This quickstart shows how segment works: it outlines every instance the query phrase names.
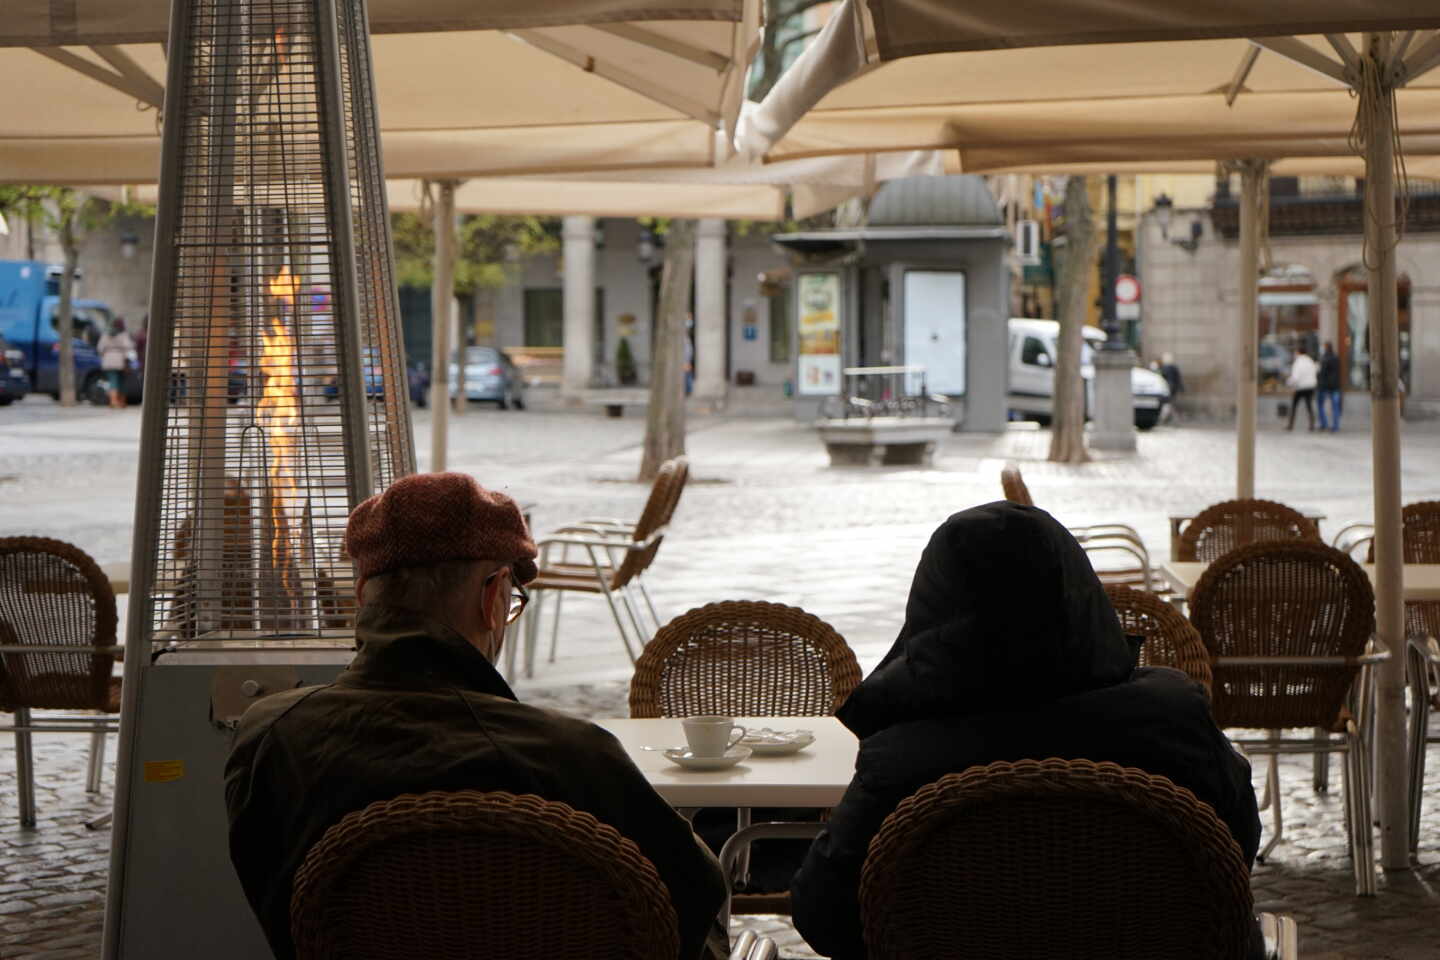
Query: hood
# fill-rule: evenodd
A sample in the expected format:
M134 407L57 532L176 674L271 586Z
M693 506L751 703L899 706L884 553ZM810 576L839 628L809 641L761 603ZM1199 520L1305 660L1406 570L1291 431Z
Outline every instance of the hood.
M1136 666L1136 655L1085 553L1070 533L1043 510L1002 501L956 513L935 531L923 553L913 579L902 628L892 649L838 711L838 717L861 738L900 722L1018 709L1127 680Z

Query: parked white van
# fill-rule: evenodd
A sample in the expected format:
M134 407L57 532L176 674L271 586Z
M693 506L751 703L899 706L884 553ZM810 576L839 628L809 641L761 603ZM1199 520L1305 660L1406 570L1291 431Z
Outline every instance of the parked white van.
M1007 400L1012 419L1026 419L1048 424L1053 412L1054 373L1059 325L1055 320L1012 318L1008 321L1009 337L1009 384ZM1136 366L1131 371L1135 424L1139 430L1148 430L1158 423L1165 403L1169 400L1168 384L1158 373ZM1106 339L1105 332L1091 325L1083 328L1082 365L1081 371L1085 382L1087 415L1093 407L1093 351L1099 349Z

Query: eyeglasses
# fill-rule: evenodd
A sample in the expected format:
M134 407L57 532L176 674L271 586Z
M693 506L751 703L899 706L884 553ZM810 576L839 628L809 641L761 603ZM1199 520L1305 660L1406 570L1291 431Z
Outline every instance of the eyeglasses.
M505 622L508 625L514 623L520 616L528 603L529 597L528 593L515 576L513 569L506 568L495 572L485 580L486 585L502 572L509 572L512 586Z

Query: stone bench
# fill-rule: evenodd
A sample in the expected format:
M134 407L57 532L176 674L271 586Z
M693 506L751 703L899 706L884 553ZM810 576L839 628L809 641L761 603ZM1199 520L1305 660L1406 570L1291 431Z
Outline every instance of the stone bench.
M816 421L816 428L829 453L831 466L932 466L935 444L953 429L953 420L941 417L876 417L872 418L823 419Z

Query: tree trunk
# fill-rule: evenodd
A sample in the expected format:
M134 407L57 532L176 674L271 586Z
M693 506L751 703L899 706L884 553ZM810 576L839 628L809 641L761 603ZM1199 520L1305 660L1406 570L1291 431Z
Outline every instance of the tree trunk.
M64 271L61 277L56 319L59 334L58 387L60 404L64 406L73 406L77 403L74 352L73 296L74 290L74 276L77 268L79 252L72 225L67 217L61 224L59 236L64 254Z
M651 370L650 392L646 430L639 480L647 483L654 479L662 463L685 452L684 342L694 263L696 224L694 220L673 220L667 233Z
M1081 373L1082 333L1087 313L1090 274L1094 267L1095 229L1088 198L1088 185L1085 177L1071 176L1067 185L1064 207L1066 241L1061 269L1057 310L1060 327L1054 375L1051 443L1049 461L1082 464L1090 459L1085 443L1085 388Z

